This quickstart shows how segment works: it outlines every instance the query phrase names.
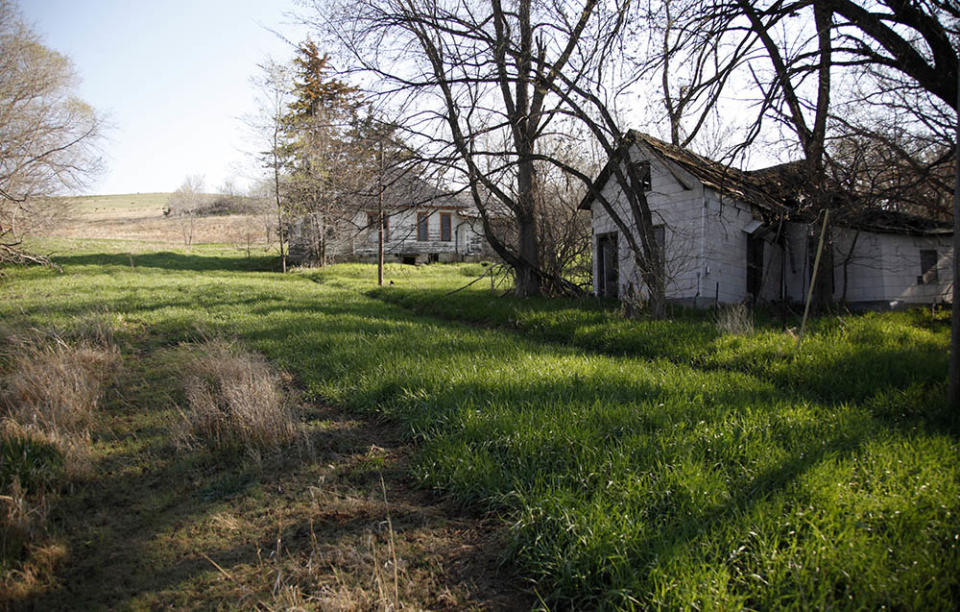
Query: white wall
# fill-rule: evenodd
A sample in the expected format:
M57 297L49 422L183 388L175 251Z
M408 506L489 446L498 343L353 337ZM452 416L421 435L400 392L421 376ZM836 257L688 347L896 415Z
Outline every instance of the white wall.
M911 236L888 234L879 234L883 265L883 279L886 296L893 306L904 304L942 302L950 297L952 285L952 267L951 263L953 254L950 237L922 236ZM921 273L920 250L935 249L938 256L937 273L938 279L936 283L918 284L918 277Z
M948 299L952 285L950 260L952 256L951 237L914 237L903 235L861 231L849 228L833 227L831 231L833 253L834 301L841 303L896 307L911 304L942 302ZM806 299L812 259L816 241L815 229L807 224L789 224L788 241L791 250L787 259L794 265L788 265L788 296L791 301L800 302ZM917 284L917 277L921 274L920 253L921 249L936 249L939 257L938 280L935 284ZM846 288L844 276L845 259L846 263Z
M715 300L721 303L736 303L748 299L747 286L747 231L753 227L759 219L755 208L711 190L706 190L706 211L704 261L702 281L703 293L711 302ZM780 276L780 247L765 241L761 296L774 300L779 296Z
M697 294L703 215L703 191L698 182L689 179L687 186L677 179L678 169L669 167L657 156L644 147L635 146L630 153L635 161L646 160L651 161L651 189L646 196L656 225L665 225L665 264L667 279L667 296L672 299L693 298ZM624 295L631 286L641 289L643 285L627 240L618 236L620 294ZM599 235L620 230L599 201L594 201L592 205L593 251L595 255ZM618 214L634 232L638 236L629 204L612 178L604 187L603 193L613 203ZM597 291L597 256L593 260L594 290Z
M690 301L703 305L741 302L747 299L747 232L755 227L760 215L757 208L702 187L700 182L642 144L630 150L633 161L650 160L652 185L648 200L656 225L665 224L667 283L667 299ZM951 285L951 237L914 237L897 234L883 234L835 227L831 230L833 245L833 268L820 270L834 275L834 299L852 304L888 305L894 307L905 304L942 302L949 298ZM808 224L787 222L782 229L784 245L774 244L775 231L768 235L764 247L761 299L776 302L784 295L788 301L801 302L805 300L816 241L815 229ZM620 230L600 202L595 200L592 205L594 291L598 291L598 236ZM627 240L618 235L620 296L626 295L630 287L643 288ZM938 282L918 285L917 278L921 273L920 250L935 249L938 255ZM622 219L636 232L628 204L612 178L603 188L604 195L612 202ZM853 251L846 263L846 287L844 281L844 264L852 247Z
M839 302L844 301L848 303L873 302L880 302L888 299L884 278L881 245L881 235L875 233L855 230L847 228L834 228L831 230L833 247L834 300Z

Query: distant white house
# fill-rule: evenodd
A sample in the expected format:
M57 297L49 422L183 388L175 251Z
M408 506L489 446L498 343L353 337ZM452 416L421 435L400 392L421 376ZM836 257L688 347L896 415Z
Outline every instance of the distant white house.
M642 171L649 172L646 195L654 220L656 238L664 248L667 299L699 306L755 300L765 301L802 302L808 289L818 239L815 226L782 197L783 186L775 180L788 165L749 172L738 171L640 133L631 131L619 155L610 160L594 184L613 204L623 219L631 219L627 201L612 175L614 164L641 164ZM952 284L952 232L949 225L901 213L876 210L838 217L831 224L831 240L821 259L821 272L834 300L854 306L892 308L949 301ZM602 205L587 195L579 207L592 212L594 290L599 295L615 297L642 286L628 243Z
M423 263L476 261L493 256L484 237L479 217L468 207L453 200L447 200L410 207L396 206L385 210L384 221L384 252L386 261L413 264ZM373 262L377 260L379 235L378 212L374 210L359 211L354 220L355 226L363 228L354 241L352 254L357 260Z
M414 264L441 262L467 262L494 258L494 253L485 238L481 221L476 209L454 196L433 187L421 179L413 177L398 177L388 183L383 194L384 228L384 257L387 262ZM352 198L351 202L340 207L340 215L328 226L325 247L328 260L373 262L377 260L379 245L379 198L368 194ZM290 225L289 236L291 260L297 263L308 263L317 259L318 232L309 218L303 218Z

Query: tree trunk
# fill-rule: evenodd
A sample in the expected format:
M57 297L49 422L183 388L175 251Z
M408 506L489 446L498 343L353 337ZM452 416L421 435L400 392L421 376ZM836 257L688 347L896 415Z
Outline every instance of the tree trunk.
M957 70L957 115L955 164L956 162L953 207L953 252L952 265L953 269L952 282L951 334L951 347L949 367L949 399L955 421L960 423L960 354L960 303L960 251L960 70Z
M653 319L660 320L666 318L665 280L662 274L654 274L645 281L649 290L649 298L650 314Z
M538 263L538 247L536 225L533 218L524 216L518 218L518 247L519 261L515 267L516 279L516 294L522 297L541 296L541 280Z

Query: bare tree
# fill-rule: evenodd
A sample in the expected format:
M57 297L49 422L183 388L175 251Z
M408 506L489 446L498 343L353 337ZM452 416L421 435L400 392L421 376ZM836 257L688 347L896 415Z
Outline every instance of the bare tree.
M43 45L35 32L25 25L14 3L9 0L0 0L0 261L24 258L17 248L24 230L52 204L45 197L83 188L102 167L98 147L104 121L92 108L73 94L77 76L69 59Z
M720 112L727 85L753 53L756 37L748 31L741 36L727 36L723 20L703 20L703 14L709 7L709 0L651 0L640 9L635 19L629 19L628 38L633 51L627 58L640 64L642 74L657 81L668 130L666 141L681 147L692 147L713 158L720 153L720 143L713 142L710 151L703 151L698 138L709 128L715 131L728 132L729 126L721 124Z
M552 163L545 161L537 161L537 171L540 181L537 224L541 266L545 273L548 294L562 294L568 288L550 284L553 279L572 279L576 282L582 282L590 277L591 235L590 218L577 209L588 189L581 180ZM538 143L538 152L547 158L560 160L566 165L579 169L586 174L592 176L598 173L602 165L585 147L581 140L567 137L551 136Z
M182 184L168 197L167 206L171 213L178 218L183 236L184 244L190 246L193 240L196 219L205 199L204 192L204 177L200 175L192 175L185 178Z
M269 173L268 184L269 197L274 201L275 220L282 272L287 273L286 233L284 227L286 221L283 182L283 175L290 153L285 118L292 97L291 93L293 88L291 67L269 59L259 65L260 73L252 81L258 93L257 97L259 110L257 115L247 120L248 125L254 130L263 148L257 155L262 167Z
M535 163L538 157L535 145L558 114L553 88L578 45L583 29L590 21L598 1L590 0L568 20L565 7L529 0L454 3L437 0L414 3L401 0L364 0L338 4L332 12L329 3L314 3L313 23L338 41L351 69L380 79L378 93L395 97L408 112L404 127L412 137L420 139L433 163L448 168L452 181L467 185L492 247L515 271L518 295L540 295L543 281L536 224L539 186ZM516 229L514 244L503 242L494 229L496 212L508 211Z

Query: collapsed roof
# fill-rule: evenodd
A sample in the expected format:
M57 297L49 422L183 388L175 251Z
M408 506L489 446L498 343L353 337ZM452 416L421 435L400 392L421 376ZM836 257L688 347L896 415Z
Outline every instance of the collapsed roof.
M763 211L794 221L809 221L816 215L804 204L810 200L806 195L802 163L795 161L750 171L743 171L722 163L714 161L683 148L631 129L617 150L601 171L594 182L595 191L600 191L611 177L617 164L622 163L631 146L646 145L662 158L678 166L701 182L704 186L724 196L757 206ZM860 205L854 195L837 189L830 197L837 205L836 223L852 228L875 232L915 235L952 235L951 224L898 211ZM590 210L595 197L590 191L577 208L583 210Z

